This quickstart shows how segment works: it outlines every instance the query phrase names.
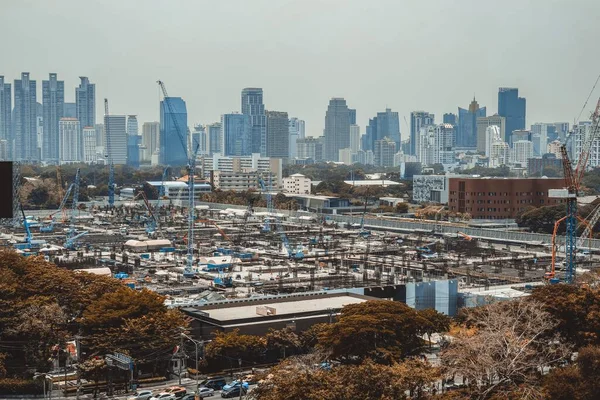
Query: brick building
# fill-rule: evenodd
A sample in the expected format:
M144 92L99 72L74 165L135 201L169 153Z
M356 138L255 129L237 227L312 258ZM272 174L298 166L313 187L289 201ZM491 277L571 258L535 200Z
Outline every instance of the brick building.
M473 219L507 219L514 218L519 211L531 206L538 207L563 203L562 199L548 198L548 190L564 188L564 179L559 178L553 179L545 178L498 178L450 177L449 182L449 198L448 207L451 212L470 213Z

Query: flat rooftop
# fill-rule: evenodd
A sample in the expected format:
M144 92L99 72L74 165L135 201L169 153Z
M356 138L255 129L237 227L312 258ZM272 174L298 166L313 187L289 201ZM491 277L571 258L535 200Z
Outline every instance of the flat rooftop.
M221 321L228 321L244 318L261 317L256 311L257 307L273 307L276 311L276 315L285 315L315 312L325 312L329 309L341 309L344 305L363 303L368 299L348 295L338 296L324 297L301 300L296 298L291 298L290 301L282 302L262 303L235 305L229 307L209 309L199 308L199 310L207 314L210 318Z

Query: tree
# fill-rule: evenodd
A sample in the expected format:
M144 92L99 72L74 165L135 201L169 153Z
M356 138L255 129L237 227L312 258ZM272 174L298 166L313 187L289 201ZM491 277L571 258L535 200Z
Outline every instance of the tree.
M257 360L262 356L266 349L266 339L262 337L251 335L245 335L239 334L239 330L236 329L230 332L216 332L213 340L206 345L205 353L208 358L216 360L222 358L227 359L230 363L237 362L240 358L244 361L249 360Z
M442 333L447 332L450 328L451 318L439 312L434 309L428 308L430 309L426 309L418 311L419 316L423 319L423 333L427 335L430 347L431 349L431 338L432 334L437 333Z
M285 329L277 330L271 329L266 336L266 347L269 349L275 349L281 351L284 359L286 356L286 351L291 350L289 351L295 352L301 347L302 343L299 337L292 329L288 328L283 328Z
M522 399L541 399L540 386L540 370L565 360L569 353L568 347L563 344L561 339L556 333L557 323L548 312L544 311L542 304L529 300L517 300L509 302L500 302L466 311L464 327L473 327L460 331L441 354L441 363L449 375L459 375L468 380L478 398L486 398L494 394L516 394Z
M566 213L566 209L564 205L554 205L556 206L536 207L528 207L521 213L517 214L515 220L520 227L526 227L528 228L533 232L552 234L556 220L564 217ZM560 228L560 232L564 232L565 228L565 224L563 223Z
M94 398L98 397L97 396L98 388L98 382L106 375L107 371L107 366L104 358L100 357L95 357L87 359L83 362L78 364L78 370L82 378L94 381L95 385L94 394Z
M590 400L597 399L600 392L600 347L594 346L588 346L580 349L575 365L570 365L565 367L553 369L544 381L544 390L545 398L551 400Z
M422 344L417 334L424 329L424 321L418 316L417 312L403 303L383 300L377 300L348 305L343 308L337 322L330 325L319 337L319 347L331 351L333 356L347 363L356 363L368 358L381 363L389 364L410 354L417 353Z
M409 211L409 207L408 203L402 202L400 202L396 204L395 211L397 213L401 213L403 214L408 212Z

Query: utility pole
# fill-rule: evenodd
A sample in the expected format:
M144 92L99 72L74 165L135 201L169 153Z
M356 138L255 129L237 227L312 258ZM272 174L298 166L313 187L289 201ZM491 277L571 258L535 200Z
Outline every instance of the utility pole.
M183 353L183 332L180 336L180 345L179 350L178 350L180 354L179 357L179 369L178 378L179 384L180 386L182 382L181 378L182 370L182 365L183 357L182 359Z

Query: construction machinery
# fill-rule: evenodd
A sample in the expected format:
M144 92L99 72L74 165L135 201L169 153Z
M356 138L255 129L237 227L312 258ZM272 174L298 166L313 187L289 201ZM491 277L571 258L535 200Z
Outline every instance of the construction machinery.
M232 242L232 240L225 232L216 222L216 221L208 219L200 219L196 222L207 224L209 224L215 226L215 227L223 239L229 242Z
M110 208L114 207L115 195L114 165L111 150L111 144L110 123L108 101L105 97L104 101L105 113L105 128L106 146L105 157L109 166L108 194L108 203Z
M67 190L62 198L61 202L57 211L49 215L49 219L50 219L49 223L40 226L40 233L50 233L54 231L54 224L56 223L55 216L60 213L63 214L63 222L67 221L66 220L66 204L75 184L73 183L70 184Z
M65 244L65 248L72 250L75 248L75 242L80 238L88 233L87 231L78 233L77 232L75 227L76 221L77 212L79 204L80 171L78 167L73 185L72 193L73 191L72 199L70 221L70 226L67 233L67 239Z
M557 283L560 281L556 276L557 248L556 237L559 226L563 220L566 224L565 249L565 270L563 283L573 283L575 279L577 243L576 241L577 221L579 220L584 224L588 223L577 215L577 198L592 146L593 142L598 138L599 134L600 112L600 98L591 117L592 122L590 132L583 139L581 150L577 164L574 170L568 155L566 145L562 145L560 150L561 152L566 189L560 190L555 190L551 191L551 197L556 197L564 199L566 203L566 215L555 222L552 239L552 255L551 270L544 275L552 283Z
M182 131L176 118L171 118L187 159L188 187L188 221L187 244L187 250L186 265L184 269L184 277L192 278L195 274L193 270L194 258L194 240L195 204L194 192L196 161L199 148L199 144L195 142L194 148L188 151L187 141ZM175 115L174 110L169 97L165 86L163 82L159 80L157 82L162 92L164 100L170 114Z

